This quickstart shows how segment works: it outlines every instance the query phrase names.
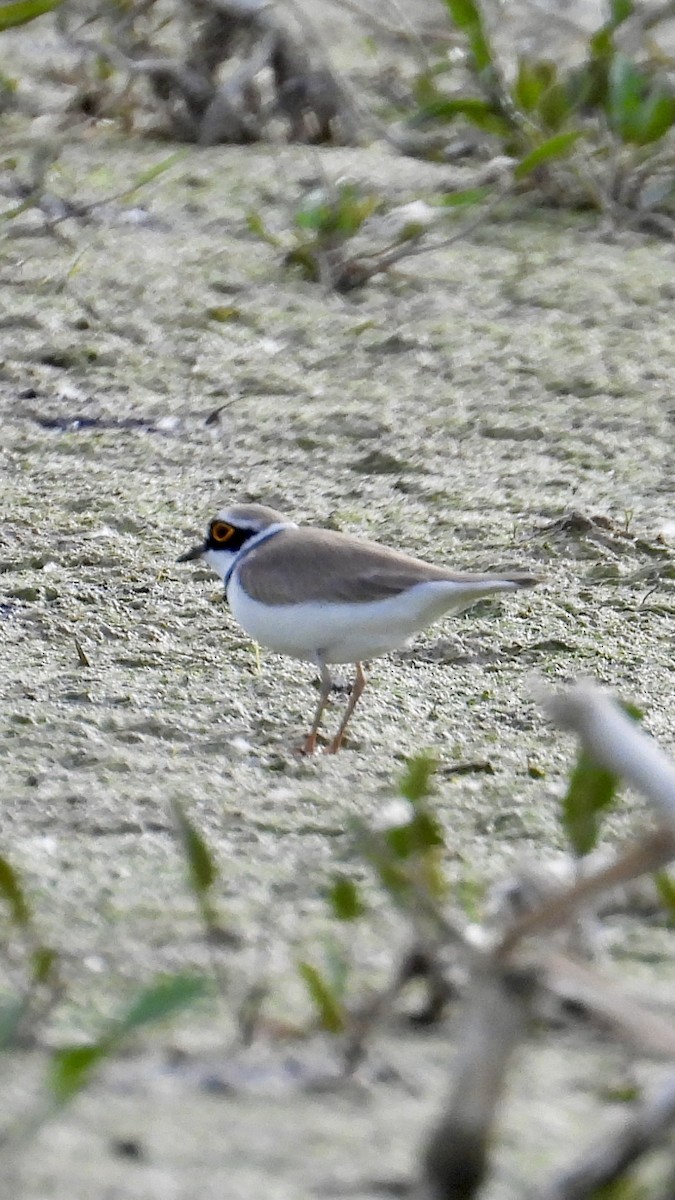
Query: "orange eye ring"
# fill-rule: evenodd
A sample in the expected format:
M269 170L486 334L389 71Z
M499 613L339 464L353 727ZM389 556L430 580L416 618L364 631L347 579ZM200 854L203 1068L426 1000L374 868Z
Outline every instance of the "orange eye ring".
M231 539L235 531L233 526L223 521L215 521L211 527L211 536L214 542L219 545L223 545Z

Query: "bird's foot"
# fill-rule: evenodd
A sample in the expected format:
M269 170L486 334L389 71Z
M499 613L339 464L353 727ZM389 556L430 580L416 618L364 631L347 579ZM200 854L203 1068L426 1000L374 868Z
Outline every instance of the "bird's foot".
M296 748L296 753L301 756L311 756L315 753L317 746L317 733L309 733L301 745Z
M344 746L344 733L340 732L332 739L324 749L324 754L335 754Z

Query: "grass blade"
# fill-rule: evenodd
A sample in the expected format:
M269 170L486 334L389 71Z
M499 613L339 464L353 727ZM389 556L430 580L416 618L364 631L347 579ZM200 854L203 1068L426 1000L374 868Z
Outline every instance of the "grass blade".
M186 815L178 802L174 802L173 810L179 836L187 863L190 885L200 902L204 901L217 878L218 873L214 858L205 840Z
M554 159L560 159L570 152L576 142L582 135L582 130L572 130L557 134L548 139L524 156L514 169L514 175L516 179L522 179L544 163Z
M18 925L24 928L30 924L31 918L30 908L24 894L18 875L8 860L0 856L0 895L6 902L10 909L13 921Z
M480 72L494 67L494 57L484 24L482 14L476 0L445 0L445 4L455 24L467 37L473 58L476 70Z
M115 1042L122 1036L146 1025L162 1021L203 998L210 991L206 978L192 975L174 975L155 983L144 990L116 1025L113 1034Z
M56 1051L51 1060L48 1077L48 1086L54 1098L59 1105L64 1105L86 1086L96 1065L107 1052L107 1045L102 1042L92 1044L68 1047Z
M318 1012L322 1027L329 1032L336 1034L341 1033L345 1027L345 1017L342 1007L333 992L320 973L313 965L305 961L300 961L298 965L298 971L306 986L310 996Z

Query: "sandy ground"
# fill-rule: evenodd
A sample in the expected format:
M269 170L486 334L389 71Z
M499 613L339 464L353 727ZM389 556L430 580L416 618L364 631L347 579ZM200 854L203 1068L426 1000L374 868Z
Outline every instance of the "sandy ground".
M324 1094L302 1089L307 1076L335 1062L331 1047L257 1048L247 1057L231 1055L232 1012L263 964L277 1017L303 1013L293 963L299 953L318 955L328 924L323 892L335 866L357 870L345 826L353 813L372 819L392 796L403 756L428 748L439 758L438 810L447 832L449 876L484 884L503 878L522 855L541 856L564 846L556 810L573 747L551 731L532 698L534 676L555 683L591 675L641 704L648 729L675 751L673 718L673 304L674 247L642 236L603 237L594 218L548 212L497 216L454 247L419 258L346 300L283 271L272 249L249 234L246 213L257 210L277 229L322 171L373 186L393 203L442 191L447 167L395 159L383 144L360 149L273 147L194 149L138 197L149 217L64 225L62 239L29 236L4 241L0 269L0 637L2 849L24 874L45 934L63 953L70 994L49 1028L51 1041L89 1035L158 972L208 966L172 830L170 803L179 799L205 833L222 867L221 908L243 937L243 949L223 956L229 976L222 1011L199 1013L106 1072L70 1112L51 1123L14 1164L6 1195L35 1200L184 1200L261 1195L270 1200L373 1192L366 1180L406 1175L448 1078L454 1017L431 1033L384 1032L359 1083ZM227 615L214 576L174 564L223 501L266 500L298 519L363 534L461 569L522 565L546 578L539 591L478 608L419 637L412 650L376 662L344 754L301 762L291 753L315 704L309 669L264 653L258 672L252 646ZM586 1033L534 1041L517 1065L491 1197L521 1196L524 1179L561 1158L604 1113L604 1082L621 1069L621 1058ZM67 141L56 174L63 190L94 198L122 188L169 152L165 144L124 139L104 126ZM666 1000L673 979L672 940L668 931L618 923L607 935L615 970ZM381 979L402 931L374 894L375 916L353 947L360 983ZM41 1052L5 1065L19 1110L40 1093ZM643 804L630 796L607 825L610 843L644 824ZM443 774L443 768L487 760L493 773ZM553 526L572 511L602 522L590 528ZM187 1051L186 1061L167 1067L166 1042ZM118 1139L136 1139L141 1155L125 1158ZM227 1073L215 1092L208 1076ZM76 638L91 664L78 663Z

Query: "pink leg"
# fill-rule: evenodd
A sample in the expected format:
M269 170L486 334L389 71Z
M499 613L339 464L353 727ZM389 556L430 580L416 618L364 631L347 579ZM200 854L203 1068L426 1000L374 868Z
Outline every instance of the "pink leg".
M321 686L320 695L315 714L313 724L303 743L298 749L298 753L309 756L313 755L316 749L317 736L322 717L332 686L332 679L324 662L319 662L321 674Z
M331 754L337 753L342 746L347 725L359 699L364 691L366 684L366 678L361 663L357 661L355 679L341 724L335 736L327 747L325 752Z

